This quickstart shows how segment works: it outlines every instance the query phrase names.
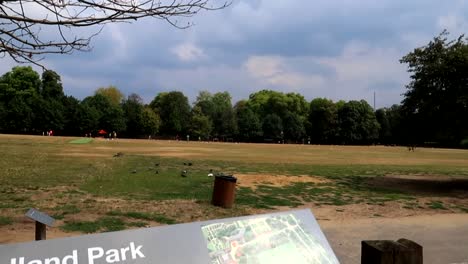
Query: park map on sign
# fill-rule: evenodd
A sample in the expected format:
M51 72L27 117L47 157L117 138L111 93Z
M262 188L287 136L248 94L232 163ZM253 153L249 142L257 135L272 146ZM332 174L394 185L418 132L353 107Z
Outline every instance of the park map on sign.
M284 215L242 220L226 223L219 223L206 225L202 227L203 234L207 241L207 245L209 252L212 264L263 264L286 263L302 264L319 263L338 263L332 252L326 250L322 244L310 233L306 231L300 221L292 214Z

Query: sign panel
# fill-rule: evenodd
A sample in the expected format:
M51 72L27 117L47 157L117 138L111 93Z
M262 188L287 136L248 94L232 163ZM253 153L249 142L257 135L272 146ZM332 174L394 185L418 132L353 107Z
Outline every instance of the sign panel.
M55 221L55 219L46 214L39 211L33 208L32 208L28 210L28 211L25 215L30 218L36 221L46 225L52 227Z
M298 210L285 212L174 225L91 235L0 246L0 263L5 264L106 264L110 263L123 264L162 264L185 263L199 264L250 263L268 264L279 263L293 263L297 264L306 263L339 263L315 219L309 210Z

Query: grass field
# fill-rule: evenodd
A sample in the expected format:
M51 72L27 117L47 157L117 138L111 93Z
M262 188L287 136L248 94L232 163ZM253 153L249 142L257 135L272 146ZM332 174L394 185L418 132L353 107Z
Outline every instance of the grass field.
M137 227L184 222L250 214L267 211L301 207L309 207L322 218L352 217L394 217L408 215L456 212L468 213L468 151L447 149L417 149L413 153L402 147L365 146L361 147L342 146L280 145L189 142L134 140L77 140L80 144L69 143L78 138L0 135L0 229L20 229L24 222L24 214L28 208L35 207L48 213L58 219L58 226L65 232L83 232L87 233L111 231ZM231 210L210 206L213 179L206 176L210 170L232 174L238 177L236 204ZM188 178L180 177L182 170L188 170Z

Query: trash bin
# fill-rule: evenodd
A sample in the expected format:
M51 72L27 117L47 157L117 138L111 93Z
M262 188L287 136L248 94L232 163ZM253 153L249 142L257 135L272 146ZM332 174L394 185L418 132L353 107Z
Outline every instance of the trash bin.
M212 200L212 204L216 206L220 206L226 208L231 208L233 205L235 197L235 188L237 179L231 175L216 175L215 178L213 190Z

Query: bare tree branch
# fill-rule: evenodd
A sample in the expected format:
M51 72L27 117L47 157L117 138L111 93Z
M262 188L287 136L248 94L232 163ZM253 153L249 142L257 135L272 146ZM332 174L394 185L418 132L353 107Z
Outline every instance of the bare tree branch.
M41 0L0 0L0 56L8 55L19 63L31 63L41 66L39 62L43 59L45 54L69 54L76 50L81 51L89 51L92 38L101 32L105 24L115 22L132 22L141 18L150 17L164 20L176 28L182 29L192 26L191 23L179 25L177 18L191 17L203 10L217 10L222 9L230 5L231 1L218 3L221 0ZM78 36L74 33L73 28L93 27L101 25L94 34L86 36ZM55 31L56 38L46 37L43 28L47 32ZM210 4L217 1L215 5Z

